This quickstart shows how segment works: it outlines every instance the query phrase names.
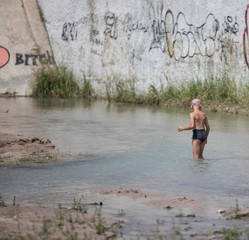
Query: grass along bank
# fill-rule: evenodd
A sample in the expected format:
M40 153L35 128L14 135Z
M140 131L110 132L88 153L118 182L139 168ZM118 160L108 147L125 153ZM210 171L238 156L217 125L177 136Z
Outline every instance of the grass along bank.
M249 83L241 81L237 82L235 79L231 78L225 73L217 77L211 76L204 79L192 79L180 82L174 81L165 76L165 79L160 81L159 87L151 84L147 90L148 91L140 92L137 89L137 82L135 78L129 79L117 77L115 76L105 83L105 91L103 95L98 95L92 86L91 81L84 76L80 82L76 81L72 71L62 66L60 67L44 67L37 72L36 78L32 86L32 92L34 97L55 97L64 98L81 97L91 99L100 99L112 102L118 102L138 104L144 104L157 105L165 107L178 107L182 108L189 107L190 101L195 98L200 98L204 105L206 111L238 113L249 114L249 107L247 106L249 102Z
M83 76L83 83L81 87L75 77L72 71L63 66L58 67L52 66L53 67L47 66L38 70L35 80L32 84L31 89L32 87L32 96L37 97L56 97L61 98L84 97L91 97L92 92L93 90L89 81Z

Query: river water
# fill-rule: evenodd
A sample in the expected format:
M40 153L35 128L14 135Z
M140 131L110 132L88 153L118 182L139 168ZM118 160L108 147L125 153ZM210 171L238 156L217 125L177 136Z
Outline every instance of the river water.
M84 196L83 201L104 201L103 212L109 216L122 218L125 222L123 231L136 236L137 232L158 226L158 219L165 219L172 222L173 215L180 211L186 214L194 213L202 224L203 230L214 225L219 226L217 210L236 206L236 201L240 205L248 205L249 185L248 165L249 161L249 118L244 116L214 113L207 113L211 129L210 136L204 152L205 160L197 161L192 160L191 141L191 131L177 132L177 126L185 126L189 124L189 110L170 110L162 108L116 104L109 104L105 102L85 102L81 100L40 100L29 98L0 98L0 109L10 109L8 114L1 113L0 123L1 129L10 133L49 138L59 150L73 154L70 160L55 163L37 164L24 167L0 167L0 192L6 201L10 201L15 195L18 202L52 204L71 204L74 197ZM162 193L167 200L182 197L196 200L196 207L183 208L170 212L159 208L146 206L142 200L134 200L128 197L115 198L108 196L92 193L92 189L118 189L122 187L137 189L145 191Z

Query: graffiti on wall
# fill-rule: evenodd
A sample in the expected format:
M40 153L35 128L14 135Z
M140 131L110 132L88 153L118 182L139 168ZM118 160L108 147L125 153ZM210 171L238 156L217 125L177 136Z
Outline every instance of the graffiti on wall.
M61 38L65 41L73 41L77 39L78 31L78 26L82 24L86 24L87 23L87 19L86 17L82 17L79 21L75 22L71 22L67 21L63 24Z
M62 32L62 36L61 36L64 41L69 41L69 40L73 41L73 40L77 39L77 32L75 28L75 24L70 22L65 22L63 26Z
M114 13L110 12L107 12L105 16L105 20L106 28L104 32L105 36L110 36L110 38L117 39L118 35L117 34L117 18Z
M191 58L197 55L207 56L210 57L214 55L216 49L215 44L216 39L220 26L218 21L211 12L206 18L204 23L199 26L195 26L192 24L188 23L185 16L182 12L178 13L177 17L175 18L173 13L171 10L167 10L164 20L154 20L152 25L153 33L153 39L149 51L155 48L160 48L163 52L167 52L171 58L173 58L178 61L182 58L183 59L188 57Z
M106 39L118 40L118 31L124 31L127 35L127 41L137 41L136 34L139 33L139 41L143 42L143 46L132 43L127 51L131 63L133 64L135 59L137 61L142 61L142 55L157 50L159 50L173 60L178 61L197 56L213 57L217 53L221 60L228 64L239 55L239 41L238 36L239 28L239 24L237 20L237 16L225 16L223 21L217 19L213 13L208 13L203 21L199 24L194 24L188 21L184 12L179 12L175 15L171 9L160 10L160 14L154 14L154 18L142 21L142 18L134 17L131 13L127 13L122 20L113 12L106 12L101 26L102 30L99 30L99 25L92 25L90 32L90 37L91 49L90 53L102 57ZM82 23L92 22L96 23L100 22L89 16L89 20L85 17L81 20L77 22L65 22L62 29L62 40L67 41L73 41L77 39L78 31L77 26ZM248 46L248 27L247 24L244 33L244 53L246 62L249 68L249 61L247 56ZM247 22L247 8L245 16Z
M128 40L131 38L132 32L139 31L145 33L147 33L149 30L149 25L143 23L138 21L139 20L133 19L132 14L128 13L125 18L126 28L127 36Z
M249 69L249 37L248 26L249 28L248 23L248 19L249 21L248 16L249 5L248 3L245 13L245 25L246 25L244 30L243 37L243 46L244 58L247 66Z
M100 31L95 29L96 28L93 28L90 33L91 50L91 53L97 56L102 57L103 57L103 53L102 53L104 42L101 40L100 35Z
M38 66L38 63L42 65L43 64L50 64L50 65L54 63L53 56L48 53L50 52L46 51L46 53L42 54L26 54L16 53L16 60L15 65L36 66Z
M236 56L239 50L239 42L237 34L238 34L239 29L239 25L237 21L237 17L227 16L226 16L223 23L217 39L218 41L217 47L220 51L220 59L226 63L226 64L230 63L232 58L236 59L233 57Z
M10 59L10 55L8 50L4 47L0 46L0 69L4 67L6 65L7 65Z

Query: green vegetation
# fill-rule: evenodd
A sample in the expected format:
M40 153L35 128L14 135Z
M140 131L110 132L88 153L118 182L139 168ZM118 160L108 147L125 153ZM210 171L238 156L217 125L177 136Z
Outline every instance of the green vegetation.
M26 155L28 156L19 156L15 157L15 156L4 157L0 157L0 167L3 166L14 166L18 167L23 166L30 164L36 164L53 162L58 161L60 158L56 156L38 156L32 155L34 156L30 156Z
M73 209L75 210L83 213L87 213L87 207L82 202L81 203L82 199L79 199L79 200L75 198L74 197Z
M138 83L135 78L130 79L114 76L105 83L105 95L96 95L93 88L90 80L84 75L80 83L76 81L76 79L71 70L69 70L65 67L53 67L47 66L40 69L37 73L36 78L32 86L32 92L34 97L48 97L67 98L80 97L90 99L102 99L111 102L118 102L140 104L145 104L160 105L170 107L184 107L189 106L190 101L195 98L200 98L204 103L205 107L207 106L209 111L224 111L237 113L242 106L249 102L249 83L241 81L237 83L234 78L230 78L227 73L224 73L219 76L210 76L205 79L192 79L180 82L174 81L166 76L164 80L160 80L160 84L158 85L151 84L145 92L140 92L136 89Z
M227 229L224 231L223 240L240 240L241 233L236 230L231 229Z
M197 79L179 83L173 83L167 79L167 86L165 90L164 97L165 95L165 100L172 100L179 99L182 101L190 100L195 98L199 98L203 100L231 101L237 101L239 97L238 96L239 90L236 84L235 79L230 79L227 74L223 74L222 76L218 77L211 76L203 80ZM244 87L241 82L241 87Z
M32 85L32 95L35 97L51 97L64 98L81 97L88 98L93 96L93 89L89 80L84 77L82 86L80 86L75 77L72 71L63 66L55 67L46 66L37 71L35 82Z
M226 73L218 77L211 76L203 80L199 79L194 79L180 82L174 81L165 76L165 83L161 79L159 88L152 84L149 87L147 93L139 94L136 90L136 83L135 79L130 80L122 79L110 81L106 84L106 99L110 101L119 102L141 103L158 104L174 105L175 106L180 105L183 103L188 102L195 98L199 98L205 101L227 102L228 101L236 103L240 101L249 102L249 84L241 82L237 85L235 80L228 77Z
M85 74L83 80L83 85L81 89L81 93L80 95L84 98L88 99L92 97L93 97L93 91L94 93L90 80L87 80Z
M44 67L37 71L36 79L34 83L33 82L32 90L33 96L38 97L53 97L66 98L73 97L78 95L80 91L79 87L72 72L73 71L68 71L66 67L58 67L60 68L52 67Z
M6 206L5 202L4 202L2 194L0 192L0 207Z
M136 92L135 81L135 79L119 79L116 77L114 77L114 79L107 82L106 85L106 95L105 99L106 99L109 101L117 102L136 103L140 100L139 99Z

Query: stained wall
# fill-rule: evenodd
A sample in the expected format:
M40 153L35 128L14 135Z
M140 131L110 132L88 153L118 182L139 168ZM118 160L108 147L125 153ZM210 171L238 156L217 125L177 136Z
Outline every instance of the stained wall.
M248 78L248 5L248 0L233 1L229 0L202 0L198 1L192 0L187 1L183 0L174 1L169 0L64 0L38 0L46 20L46 25L57 64L65 64L71 68L79 79L85 74L95 86L100 86L114 76L117 78L136 79L138 88L145 89L151 84L158 85L167 78L186 81L197 77L203 79L212 75L216 76L226 71L230 77L234 77L239 80Z

